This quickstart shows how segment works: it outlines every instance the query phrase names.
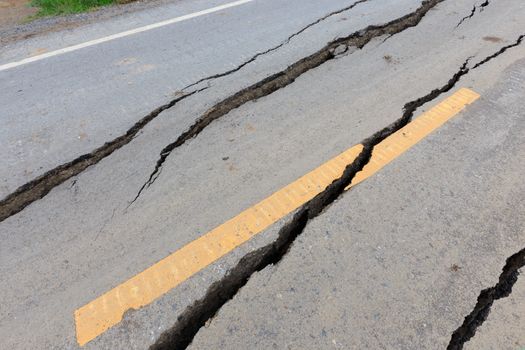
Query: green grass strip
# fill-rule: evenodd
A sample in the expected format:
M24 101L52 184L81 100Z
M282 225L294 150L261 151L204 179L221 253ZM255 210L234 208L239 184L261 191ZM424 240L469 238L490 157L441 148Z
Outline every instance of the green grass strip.
M96 7L105 6L116 2L116 0L33 0L31 4L33 6L41 8L36 16L47 16L78 13L85 12Z

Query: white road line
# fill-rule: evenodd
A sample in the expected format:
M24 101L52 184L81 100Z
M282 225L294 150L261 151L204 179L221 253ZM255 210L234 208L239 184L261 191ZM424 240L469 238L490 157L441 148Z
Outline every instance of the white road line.
M22 60L0 65L0 71L2 71L37 61L92 46L113 40L165 26L190 19L208 14L254 1L255 0L240 0L192 13L178 17L133 29L101 38L89 41L79 44L23 59Z

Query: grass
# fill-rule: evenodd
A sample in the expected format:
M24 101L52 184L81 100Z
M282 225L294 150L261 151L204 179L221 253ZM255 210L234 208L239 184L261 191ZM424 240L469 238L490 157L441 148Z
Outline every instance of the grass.
M32 6L41 8L40 9L36 16L48 16L68 14L72 14L76 13L85 12L89 10L97 7L104 6L117 2L117 0L33 0L31 3Z

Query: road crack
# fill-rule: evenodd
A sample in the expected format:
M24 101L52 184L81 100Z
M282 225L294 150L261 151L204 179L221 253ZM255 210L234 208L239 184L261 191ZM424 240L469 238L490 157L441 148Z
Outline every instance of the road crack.
M454 332L448 345L447 350L459 350L463 349L464 344L470 340L475 334L478 328L482 325L489 315L492 305L496 300L508 297L511 293L512 289L518 278L521 268L525 266L525 249L522 250L508 258L500 276L497 284L493 287L482 290L477 299L477 303L471 313L465 317L463 324Z
M406 15L381 25L373 25L342 38L335 39L327 44L320 50L292 64L285 69L266 78L224 99L209 109L191 126L173 142L163 148L153 170L148 178L138 191L130 205L138 199L145 189L152 185L160 175L164 163L172 151L198 135L211 123L215 120L222 117L231 111L247 103L271 94L291 84L301 75L347 52L350 46L361 49L373 39L385 35L393 35L417 25L431 8L445 0L424 0L417 10Z
M166 110L174 106L179 102L187 98L208 88L208 86L182 95L159 107L137 122L122 135L118 137L89 153L82 155L71 161L54 168L25 184L21 186L12 193L0 201L0 222L17 213L33 202L42 198L55 187L61 184L70 178L79 174L87 168L97 163L130 142L144 127L161 113Z
M219 73L205 77L193 83L188 85L181 90L184 91L201 83L226 76L236 72L240 70L260 57L270 53L279 49L290 42L293 38L298 36L304 32L308 29L331 17L342 13L348 11L352 9L359 4L369 1L370 0L360 0L355 2L350 5L335 11L329 13L302 28L288 37L283 41L277 45L264 51L257 53L253 56L239 65L232 69Z
M489 0L487 0L485 1L479 5L474 5L469 15L462 18L456 26L457 29L462 23L468 19L472 18L475 14L478 9L480 14L490 3L489 4Z
M468 57L446 84L433 90L424 96L409 102L404 105L402 117L363 141L363 149L356 159L346 167L341 177L333 182L322 192L299 208L293 216L291 220L280 229L276 240L265 246L243 256L235 266L227 272L223 278L213 283L208 289L204 297L187 307L177 319L173 327L162 334L149 350L173 350L186 349L191 343L198 332L228 301L232 299L249 280L254 273L262 270L268 266L278 264L287 253L297 237L301 235L308 222L318 216L343 194L346 187L350 185L355 175L365 167L370 160L375 146L406 125L411 121L417 109L454 88L461 78L477 67L490 61L487 57L471 68L468 67L472 57ZM517 258L510 258L506 272L519 265L515 261L521 262L522 267L525 254L520 252ZM500 49L497 54L488 56L494 58L507 50ZM518 39L518 45L522 41Z
M0 201L0 222L17 213L33 202L42 198L46 195L54 188L70 178L79 174L89 167L97 163L131 141L137 134L142 129L162 112L174 106L179 102L192 95L208 88L208 86L184 94L159 107L133 125L126 133L106 143L102 146L88 153L82 155L69 162L60 165L52 169L19 187L13 192ZM290 36L284 41L277 46L257 54L250 59L239 66L232 70L201 79L195 83L189 85L182 89L183 93L198 84L212 79L222 77L235 72L254 61L259 57L276 50L287 44L295 37L299 35L311 27L325 20L330 17L347 11L368 0L359 0L348 6L336 11L330 13L309 24Z
M518 38L514 43L504 46L494 54L487 57L481 61L476 64L473 68L474 69L478 68L479 66L483 65L488 62L506 52L508 49L516 47L520 45L523 41L525 37L525 34L521 34Z

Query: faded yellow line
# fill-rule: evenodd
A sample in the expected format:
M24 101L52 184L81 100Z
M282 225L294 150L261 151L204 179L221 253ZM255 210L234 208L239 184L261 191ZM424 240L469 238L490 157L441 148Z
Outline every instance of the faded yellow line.
M341 176L347 164L352 163L362 150L363 145L356 145L260 202L192 242L123 283L75 311L75 318L77 341L82 346L121 321L124 313L130 309L137 309L150 303L228 253L288 214L300 207L321 192L332 182ZM355 185L373 174L445 122L480 96L468 89L462 89L376 146L371 160L355 178L350 187Z

